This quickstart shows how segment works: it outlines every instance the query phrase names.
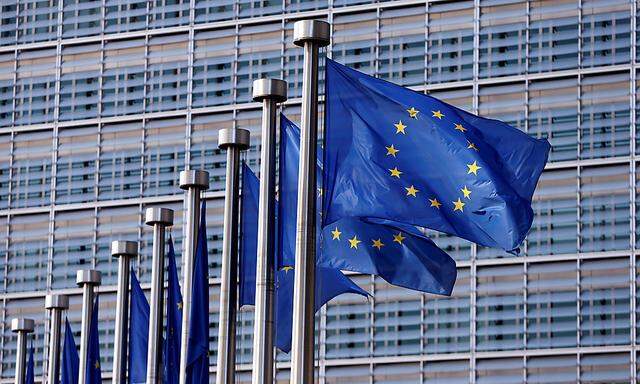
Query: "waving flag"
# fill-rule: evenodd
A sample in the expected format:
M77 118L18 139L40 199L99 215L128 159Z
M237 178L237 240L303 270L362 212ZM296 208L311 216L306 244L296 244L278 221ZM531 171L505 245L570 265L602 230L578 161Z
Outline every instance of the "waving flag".
M62 354L61 380L61 384L77 384L79 376L79 357L77 347L75 343L72 331L67 317L65 319L65 329L64 342Z
M169 238L168 265L167 309L166 314L167 318L163 360L164 369L163 382L166 384L179 384L179 378L180 351L181 341L182 305L182 297L179 283L174 246L172 238Z
M328 59L326 67L326 135L323 214L323 227L349 217L379 218L428 228L455 235L485 246L502 248L508 251L516 250L530 229L533 217L531 199L539 177L545 165L550 148L547 140L537 140L502 122L476 116L434 98L364 74Z
M87 365L85 375L85 380L86 384L102 384L100 360L100 352L98 323L99 315L98 316L99 308L99 297L96 296L93 307L88 340L87 361Z
M259 180L244 161L242 164L242 181L240 234L239 249L239 269L240 273L239 286L239 306L248 305L255 305L256 268L257 246Z
M28 363L26 369L25 384L33 384L35 383L34 366L34 353L33 340L32 338L30 349Z
M131 288L129 338L129 384L140 384L146 382L146 376L148 343L149 317L150 308L147 300L133 269L131 269Z

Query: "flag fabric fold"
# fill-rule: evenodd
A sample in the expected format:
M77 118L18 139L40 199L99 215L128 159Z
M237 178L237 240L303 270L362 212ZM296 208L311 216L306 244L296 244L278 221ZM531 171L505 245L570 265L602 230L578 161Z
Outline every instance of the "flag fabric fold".
M90 330L88 339L87 360L87 365L85 375L85 380L86 384L101 384L102 382L100 360L99 329L98 330L99 308L99 297L96 296L93 307L90 325Z
M256 266L257 248L258 212L259 180L246 163L242 162L242 169L241 218L240 220L239 261L239 306L248 305L255 305Z
M206 201L203 200L201 208L201 216L198 233L197 246L194 263L192 293L192 303L190 317L190 325L188 342L187 375L186 382L189 384L204 384L209 382L209 315L208 274L208 259L206 225Z
M29 357L26 369L25 380L25 384L33 384L35 383L34 364L34 351L33 340L32 338L29 353Z
M170 236L169 240L168 261L168 277L166 313L167 319L164 343L163 360L164 369L163 382L166 384L179 384L179 379L180 357L181 335L182 311L182 296L180 290L179 280L176 263L176 257L174 247L173 240Z
M150 309L147 299L132 268L130 272L131 287L130 310L129 339L129 360L128 367L130 384L141 384L146 382L146 374L148 346L149 315Z
M533 217L531 199L539 177L546 163L550 147L548 141L535 139L503 122L476 116L434 98L359 72L327 59L326 72L326 125L325 129L323 227L349 217L379 218L432 229L458 236L481 245L515 251L529 231Z
M65 329L64 342L62 354L61 379L61 384L77 384L79 376L79 357L78 352L68 318L65 318ZM54 378L54 383L57 383L57 378Z

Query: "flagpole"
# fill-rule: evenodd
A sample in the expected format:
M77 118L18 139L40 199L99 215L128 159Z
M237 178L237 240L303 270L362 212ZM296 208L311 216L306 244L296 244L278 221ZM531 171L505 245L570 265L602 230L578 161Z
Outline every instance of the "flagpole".
M17 349L15 371L15 384L25 384L26 366L26 358L27 334L34 332L34 320L27 318L16 318L11 320L11 330L13 333L17 333Z
M82 305L81 341L80 347L78 384L86 384L86 374L87 358L88 342L93 304L95 295L94 289L101 284L101 273L96 270L77 270L76 282L78 286L82 287L83 292Z
M163 338L162 334L163 326L164 261L165 253L165 231L167 226L173 225L174 211L166 208L147 208L145 214L145 223L153 228L152 270L150 304L148 343L147 366L147 371L146 384L157 384L162 382L162 352Z
M48 294L45 299L45 307L50 313L50 333L48 353L48 370L46 380L46 384L52 384L57 382L60 371L60 345L62 318L62 311L68 309L68 295Z
M253 100L263 102L261 150L260 181L256 273L256 284L255 315L253 341L253 367L252 384L265 384L273 382L274 349L274 297L275 287L274 278L276 229L275 224L275 194L276 178L275 173L276 155L276 111L277 103L287 100L287 84L284 80L263 78L253 82Z
M129 309L130 295L129 290L130 262L131 258L136 256L138 252L138 243L133 241L113 241L111 244L111 253L113 257L118 258L118 275L117 290L116 313L114 337L114 344L112 384L126 383L127 343L129 324Z
M222 257L222 274L221 278L218 343L217 367L216 384L233 384L235 380L235 345L237 301L237 270L238 248L239 176L239 159L240 151L248 149L250 142L250 134L248 130L242 129L223 129L219 131L218 147L227 151L223 234Z
M294 44L304 48L301 124L300 163L299 168L295 260L296 273L294 283L292 351L291 358L291 384L308 384L314 382L314 317L316 245L316 177L318 98L318 73L319 47L329 45L330 27L328 23L317 20L304 20L294 23Z
M182 315L180 355L179 380L180 384L185 384L188 353L188 343L190 319L192 300L192 283L194 259L197 245L199 218L200 210L201 192L209 189L209 173L202 170L185 170L180 173L179 178L180 188L186 191L186 211L184 249L182 257L183 262L182 307Z

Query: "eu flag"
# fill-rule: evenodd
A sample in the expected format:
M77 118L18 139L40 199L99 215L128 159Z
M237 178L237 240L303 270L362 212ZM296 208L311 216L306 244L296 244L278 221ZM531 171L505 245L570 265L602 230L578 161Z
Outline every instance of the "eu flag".
M147 355L148 351L148 340L149 314L150 308L147 299L132 268L130 273L131 285L130 315L129 336L129 369L129 384L141 384L146 382Z
M171 237L169 238L168 265L168 279L166 313L167 319L164 343L164 352L163 361L164 369L163 382L166 384L179 384L179 378L180 353L181 337L182 309L182 300L176 263L176 259L173 241Z
M199 226L196 253L194 263L192 293L192 303L190 317L190 325L188 343L187 373L186 382L189 384L204 384L209 382L209 354L208 356L209 329L208 260L206 226L206 201L203 200L201 208L201 217Z
M100 352L98 323L99 315L98 317L99 307L99 297L96 296L93 307L88 340L87 361L87 365L85 375L85 380L86 384L102 384L100 361Z
M529 230L533 219L531 199L539 177L545 165L550 148L547 140L537 140L503 122L479 117L431 97L367 75L330 60L326 61L326 132L323 215L323 228L347 217L365 217L385 219L428 228L455 235L485 246L502 248L508 251L516 250Z
M61 384L77 384L79 376L79 359L77 347L75 343L72 331L67 317L65 319L65 329L64 342L62 354L61 379ZM57 384L57 378L53 381Z
M32 338L30 349L28 363L26 369L25 384L33 384L35 383L34 378L35 380L34 369L34 353L33 340Z
M239 306L248 305L255 305L256 266L258 213L259 179L243 161L242 170L241 218L240 227L239 256Z
M318 248L317 263L324 266L380 276L389 283L407 288L431 293L449 295L452 290L457 274L455 262L413 226L384 220L344 218L325 228L322 236L317 236L322 242L322 246ZM287 148L287 160L295 166L281 164L281 168L298 168L300 132L298 127L288 120L282 119L287 123L281 124L282 148ZM286 225L286 220L295 221L295 210L294 217L282 217L281 233L290 232L291 241L295 240L295 225ZM294 243L287 247L285 242L285 251L293 252ZM321 172L321 165L316 168Z

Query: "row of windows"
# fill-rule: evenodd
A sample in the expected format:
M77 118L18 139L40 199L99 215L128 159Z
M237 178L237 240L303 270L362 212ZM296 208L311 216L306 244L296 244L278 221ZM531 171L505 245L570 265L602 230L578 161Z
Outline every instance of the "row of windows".
M603 346L626 346L632 343L630 303L629 258L618 258L532 263L518 265L478 267L476 287L476 319L470 319L471 272L466 268L460 268L458 281L451 297L427 295L392 286L379 279L366 276L352 276L355 282L374 295L369 300L353 295L343 295L333 300L323 311L323 321L317 323L318 334L322 335L323 356L325 360L406 355L429 355L470 352L472 328L476 335L474 342L476 352L507 351ZM6 322L17 315L33 317L36 321L35 344L37 348L37 365L42 363L45 334L45 315L40 298L6 300ZM115 292L101 294L100 322L103 372L109 371L111 366L115 309ZM239 313L238 336L238 359L241 364L251 364L253 313L250 308ZM3 349L2 377L12 377L15 357L15 336L6 325L2 339ZM215 284L210 290L211 305L209 347L211 356L216 355L219 287ZM76 295L71 297L68 315L75 332L80 328L81 297ZM586 367L589 360L585 354L578 363L560 364L556 367ZM521 364L496 365L493 369L523 370ZM480 358L476 363L477 372L491 371ZM438 364L426 363L423 372L430 372ZM278 353L278 361L288 361L290 355ZM628 359L618 363L628 368ZM139 265L142 276L145 265Z

